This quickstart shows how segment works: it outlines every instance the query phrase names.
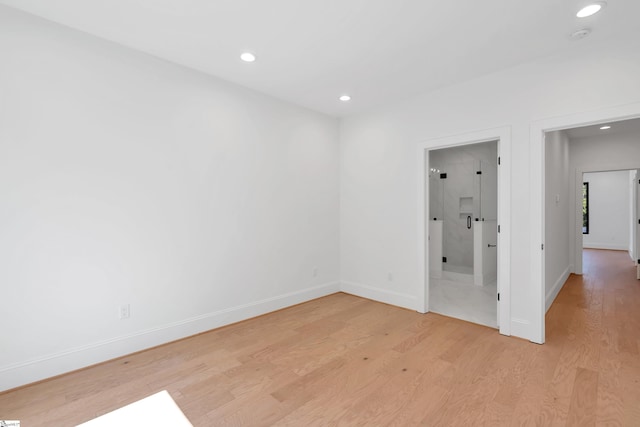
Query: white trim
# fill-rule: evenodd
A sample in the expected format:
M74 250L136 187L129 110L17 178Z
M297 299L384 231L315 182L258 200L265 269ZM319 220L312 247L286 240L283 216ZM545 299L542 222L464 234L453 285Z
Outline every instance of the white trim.
M338 282L331 282L319 286L205 314L126 335L105 340L2 367L0 367L0 391L14 388L129 354L190 336L271 312L297 304L339 292L340 287Z
M545 280L544 251L541 250L541 246L544 242L544 144L544 136L545 132L568 129L576 127L594 125L600 123L640 118L640 103L634 103L600 110L577 113L565 116L544 119L533 122L531 126L530 137L530 195L531 217L531 261L530 268L532 299L536 301L532 316L530 340L542 344L545 340ZM576 264L576 270L580 267Z
M582 248L587 249L593 249L616 250L625 251L628 252L629 248L625 245L614 244L602 243L596 243L598 242L594 243L583 244Z
M346 281L342 281L340 285L340 291L363 298L396 306L419 311L419 307L417 307L418 301L415 296L391 291L354 282Z
M550 292L546 295L545 312L548 311L551 305L556 298L558 294L569 277L570 273L574 266L569 265L563 272L560 276L556 281Z
M574 242L573 240L574 274L583 275L582 255L583 250L583 240L582 223L583 219L582 206L582 200L583 184L584 180L582 172L578 170L575 175L574 190L572 199L574 208L574 218L572 223L573 227L573 232Z
M500 312L498 321L500 334L511 335L511 298L510 293L511 265L510 261L511 239L510 235L511 199L511 127L500 127L485 130L427 140L417 144L418 180L417 190L418 208L418 241L419 288L418 293L420 301L418 312L428 312L429 303L428 280L429 263L428 258L428 242L427 213L429 209L429 189L426 183L429 167L428 151L436 149L493 141L498 140L498 155L501 159L501 164L498 169L498 222L501 231L498 236L498 287L500 294Z
M531 325L529 321L522 319L516 318L512 318L511 323L512 335L520 337L524 337L529 335L531 330Z
M418 298L418 304L417 311L421 313L425 313L429 312L429 296L427 280L429 276L430 268L428 257L428 244L429 240L427 220L426 214L429 209L429 187L426 183L427 172L429 169L428 148L423 142L417 146L417 173L419 181L417 186L418 216L417 232L418 240L418 288L417 292Z

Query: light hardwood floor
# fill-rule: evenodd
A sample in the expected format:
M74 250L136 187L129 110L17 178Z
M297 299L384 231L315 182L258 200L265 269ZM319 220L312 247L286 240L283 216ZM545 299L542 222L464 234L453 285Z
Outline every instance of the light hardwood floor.
M547 315L547 344L541 345L499 335L496 330L433 314L424 315L344 294L337 294L120 359L0 395L0 419L22 419L22 426L72 426L166 388L195 426L238 425L399 425L541 425L617 425L640 426L640 281L635 279L635 268L625 252L586 250L584 276L571 276Z

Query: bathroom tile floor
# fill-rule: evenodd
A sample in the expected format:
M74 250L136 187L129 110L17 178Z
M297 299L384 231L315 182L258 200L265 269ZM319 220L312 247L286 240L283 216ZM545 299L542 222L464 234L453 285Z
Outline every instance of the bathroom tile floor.
M447 316L452 317L487 326L497 328L497 284L494 282L485 286L477 286L470 283L465 283L444 279L440 279L430 278L429 301L430 311Z

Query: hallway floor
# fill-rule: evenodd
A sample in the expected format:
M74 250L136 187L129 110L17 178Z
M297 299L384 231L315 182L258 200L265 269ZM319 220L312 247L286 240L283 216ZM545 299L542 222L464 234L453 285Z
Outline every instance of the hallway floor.
M536 380L545 390L545 397L541 404L545 411L540 415L544 425L558 424L563 420L568 425L616 425L635 426L640 425L640 303L640 280L636 280L636 267L626 251L584 249L583 254L583 276L571 275L546 315L546 343L542 346L544 350L544 377Z

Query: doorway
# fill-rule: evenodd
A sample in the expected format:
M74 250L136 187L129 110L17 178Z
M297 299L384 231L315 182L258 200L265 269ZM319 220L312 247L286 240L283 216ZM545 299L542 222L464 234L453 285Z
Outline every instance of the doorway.
M531 264L532 296L537 307L533 314L530 334L532 342L545 343L545 315L550 295L549 290L554 288L553 283L549 283L549 271L548 260L547 251L551 246L547 240L549 235L545 217L548 212L547 205L556 203L556 199L546 188L547 175L546 146L545 142L552 132L570 130L579 128L594 127L601 131L607 126L629 123L640 117L640 104L633 104L608 109L577 114L534 122L531 128L531 181L530 193L532 210L539 213L531 216ZM593 155L581 165L574 164L570 169L566 169L574 183L570 187L573 212L570 225L570 254L573 254L573 272L580 274L582 270L582 252L581 248L582 226L582 208L579 204L582 198L582 173L587 171L633 169L637 169L640 156L638 150L640 145L636 142L628 145L629 149L619 150L605 144L594 142L602 151L600 155Z
M487 300L492 302L491 326L499 328L500 334L511 335L510 302L510 230L511 190L510 186L511 132L510 127L504 127L429 140L418 144L419 178L419 235L421 236L419 249L420 275L423 283L420 312L426 313L432 309L431 294L437 291L437 280L443 277L432 277L431 270L441 270L442 274L465 279L465 285L473 285L476 274L474 255L481 253L475 250L475 245L483 245L494 252L494 272L478 277L496 287L493 291L489 285L481 289L488 294ZM436 150L455 149L465 151L474 150L473 146L482 147L483 142L493 149L493 172L485 165L485 169L475 169L484 166L471 156L456 166L446 166L453 172L456 168L466 182L470 194L457 196L457 218L451 226L453 236L456 228L470 234L480 227L482 222L482 207L479 196L474 200L473 191L482 191L479 175L486 177L485 181L494 181L492 196L485 196L485 212L489 212L489 205L493 204L495 219L485 215L484 226L497 228L497 235L486 231L485 236L492 236L494 241L484 241L467 236L466 240L459 245L457 251L450 240L442 240L442 249L438 249L439 245L431 245L431 239L444 239L444 235L436 237L437 229L431 211L432 203L435 211L442 209L442 223L441 232L445 232L443 199L446 190L444 182L435 183L432 196L430 180L440 179L439 173L431 170L443 172L436 162L443 160ZM447 252L447 262L443 263L443 250ZM491 274L495 275L495 284L491 283ZM492 258L488 256L483 259L488 263ZM447 264L443 270L439 264ZM433 284L436 289L431 293ZM475 290L481 290L479 284Z
M429 151L429 240L430 265L429 276L429 311L496 328L498 327L497 278L497 194L498 190L497 175L498 163L497 140L480 143L437 149Z
M637 222L638 218L636 211L637 192L639 185L636 179L637 170L602 171L589 171L582 174L583 187L591 189L582 199L583 208L582 245L577 249L604 249L628 252L632 261L637 259L636 236L638 226Z

